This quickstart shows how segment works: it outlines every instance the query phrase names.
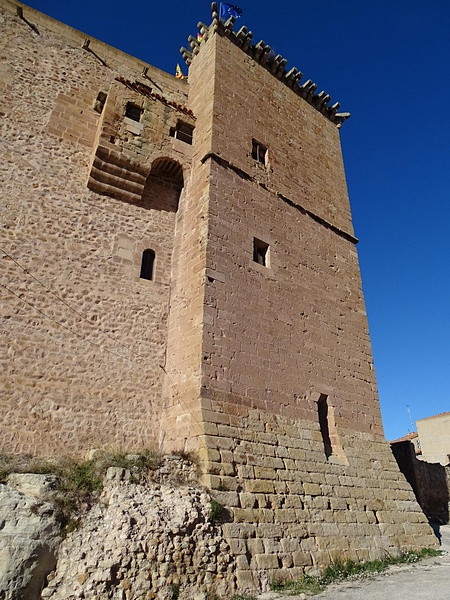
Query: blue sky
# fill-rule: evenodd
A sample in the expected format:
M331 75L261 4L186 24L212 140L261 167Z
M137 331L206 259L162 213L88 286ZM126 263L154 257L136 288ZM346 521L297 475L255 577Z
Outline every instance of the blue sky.
M449 378L450 374L450 250L450 170L449 166L450 118L450 2L446 0L325 0L316 3L287 0L279 2L240 0L243 16L238 22L253 31L255 42L262 39L288 60L288 67L295 66L324 89L353 116L340 130L356 236L361 240L358 246L386 439L398 438L411 430L407 405L414 420L450 410ZM210 22L210 3L206 0L160 2L136 0L130 4L113 0L29 0L28 4L68 24L169 72L180 62L179 48L187 43L187 35L196 33L197 21Z

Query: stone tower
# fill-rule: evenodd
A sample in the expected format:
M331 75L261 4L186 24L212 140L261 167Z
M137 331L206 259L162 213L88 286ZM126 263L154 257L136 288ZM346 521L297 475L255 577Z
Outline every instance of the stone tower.
M207 483L233 512L234 522L225 526L242 568L238 574L241 585L253 586L255 577L269 577L284 569L290 578L305 568L345 556L365 561L413 544L434 544L429 529L384 440L367 321L339 138L339 127L349 114L337 112L339 105L328 106L330 96L315 93L316 85L309 80L302 85L299 71L285 69L286 61L263 42L253 45L245 27L233 32L234 19L219 23L214 2L212 26L199 25L204 38L200 45L191 39L192 53L182 49L189 66L189 105L196 117L191 176L184 213L180 214L177 246L179 254L174 266L167 357L167 393L163 432L167 444L177 446L183 438L189 448L200 449Z
M140 447L158 443L163 449L195 450L199 455L204 481L231 513L224 530L236 559L238 587L251 589L266 584L271 577L292 577L338 558L371 559L406 548L435 545L431 530L384 439L357 256L339 140L339 127L348 116L310 81L302 83L301 74L262 42L254 44L245 26L235 32L233 18L221 23L213 2L211 25L199 24L203 41L190 37L191 50L182 49L189 66L189 81L177 79L10 0L1 0L7 67L3 68L2 106L7 178L4 215L7 234L3 237L5 341L2 449L9 452L80 453L94 447Z

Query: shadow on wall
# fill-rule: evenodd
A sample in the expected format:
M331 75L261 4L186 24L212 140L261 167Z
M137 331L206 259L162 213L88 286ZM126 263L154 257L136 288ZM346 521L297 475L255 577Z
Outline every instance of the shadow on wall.
M142 198L143 203L146 207L164 211L177 212L180 194L183 187L183 174L181 165L176 161L166 158L161 158L154 161L152 165L151 171L145 183Z
M416 459L414 445L409 441L404 441L391 444L392 451L400 469L411 486L420 505L424 513L429 520L441 524L445 524L449 522L450 480L450 467L445 467L438 463L430 463Z

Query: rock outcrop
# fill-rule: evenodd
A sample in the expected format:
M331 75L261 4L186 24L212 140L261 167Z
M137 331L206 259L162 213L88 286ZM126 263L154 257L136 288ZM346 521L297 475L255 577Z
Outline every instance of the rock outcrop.
M207 493L196 488L187 486L176 487L157 483L137 484L114 480L107 483L100 501L87 515L81 528L70 535L61 545L57 567L41 597L56 600L82 599L149 598L168 599L175 598L204 598L207 591L226 588L231 564L228 545L222 537L219 528L210 522L210 499Z
M56 480L52 475L14 474L9 477L8 485L0 485L0 599L5 600L31 600L39 597L47 576L55 567L57 550L61 539L59 525L54 505L49 500Z
M55 506L50 502L55 478L47 475L9 475L8 485L0 485L0 599L5 600L23 600L118 599L199 600L214 596L231 597L234 583L234 563L228 544L222 536L221 524L216 520L224 515L222 508L210 498L209 493L196 485L195 466L181 458L167 457L158 469L144 477L126 468L110 467L107 471L102 492L96 503L81 516L78 528L63 539L57 519Z

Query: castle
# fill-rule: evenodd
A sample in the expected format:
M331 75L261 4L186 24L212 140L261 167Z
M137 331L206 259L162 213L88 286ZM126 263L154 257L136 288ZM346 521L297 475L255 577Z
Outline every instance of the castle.
M296 69L286 70L286 61L263 42L255 43L245 27L236 29L233 17L221 22L214 2L211 25L199 24L202 40L191 37L183 56L189 65L189 79L178 79L12 0L1 0L2 54L0 96L2 163L2 235L0 244L3 322L1 451L41 455L84 454L89 448L157 448L198 452L204 482L233 516L223 527L236 559L238 587L251 589L275 575L291 577L337 558L374 559L387 551L435 545L435 539L384 439L356 248L339 139L339 126L348 117Z

